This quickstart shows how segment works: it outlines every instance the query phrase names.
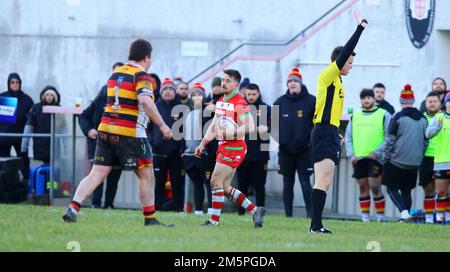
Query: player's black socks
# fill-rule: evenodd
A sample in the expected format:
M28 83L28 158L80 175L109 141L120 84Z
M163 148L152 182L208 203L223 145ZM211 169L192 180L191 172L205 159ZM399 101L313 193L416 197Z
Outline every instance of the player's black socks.
M323 227L322 222L322 215L326 200L327 195L325 191L317 189L313 189L312 194L312 214L311 229L313 230L317 230Z

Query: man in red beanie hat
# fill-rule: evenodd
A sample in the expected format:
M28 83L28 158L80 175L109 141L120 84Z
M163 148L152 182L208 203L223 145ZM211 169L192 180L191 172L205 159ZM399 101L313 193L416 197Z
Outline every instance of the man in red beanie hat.
M159 128L149 123L148 132L148 137L154 153L155 189L155 206L156 210L165 210L163 211L173 210L177 212L183 212L185 176L181 155L183 151L184 141L178 137L174 137L168 141L164 141L163 136L160 132ZM183 113L175 109L181 104L180 97L176 95L176 86L170 78L165 78L160 89L160 97L156 103L157 109L165 123L176 131L174 124L183 117ZM170 175L170 182L173 195L173 201L165 201L165 188L168 171Z
M427 140L425 137L425 132L428 123L426 119L413 105L415 101L415 97L411 85L407 84L401 92L400 98L400 102L402 110L394 115L389 125L388 132L385 138L384 147L382 158L385 170L382 180L382 184L387 186L387 191L389 195L401 214L400 221L406 221L411 218L410 213L409 214L412 204L411 190L415 188L418 174L418 170L422 162L427 144Z
M315 108L316 98L308 92L307 88L303 83L301 73L296 66L288 75L286 83L288 90L274 102L274 106L278 106L280 115L279 124L279 141L278 164L278 173L283 176L283 199L286 217L293 217L293 209L295 174L297 172L302 190L304 202L306 207L306 216L310 218L312 214L311 201L311 196L312 188L310 178L313 172L313 167L311 159L310 142L310 135L313 128L313 119Z

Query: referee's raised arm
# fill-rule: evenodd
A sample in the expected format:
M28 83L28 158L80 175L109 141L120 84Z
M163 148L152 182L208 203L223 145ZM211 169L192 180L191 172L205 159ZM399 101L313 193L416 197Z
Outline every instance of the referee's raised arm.
M367 27L368 23L366 19L361 19L361 17L359 11L355 11L354 13L354 17L358 25L356 30L340 52L336 59L336 63L340 71L342 69L347 61L351 55L355 56L354 50L364 29Z

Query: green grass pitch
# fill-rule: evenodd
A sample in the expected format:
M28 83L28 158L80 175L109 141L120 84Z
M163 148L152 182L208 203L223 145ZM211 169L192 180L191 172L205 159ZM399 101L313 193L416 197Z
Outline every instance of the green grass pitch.
M102 210L83 208L79 215L77 223L64 224L61 217L65 207L53 207L22 205L0 205L0 251L70 251L67 244L72 241L79 243L81 251L117 251L208 252L215 251L238 252L267 252L314 251L354 251L367 252L375 249L383 252L400 251L450 251L450 226L443 226L399 223L368 223L332 220L325 220L324 224L335 232L331 236L308 233L309 220L301 218L287 218L281 215L273 215L269 212L265 219L265 226L261 229L255 229L250 215L243 216L227 213L223 214L221 226L216 228L203 228L198 226L208 218L206 215L201 216L187 215L179 213L161 212L156 215L163 222L176 224L175 228L151 227L144 227L141 212L129 210Z

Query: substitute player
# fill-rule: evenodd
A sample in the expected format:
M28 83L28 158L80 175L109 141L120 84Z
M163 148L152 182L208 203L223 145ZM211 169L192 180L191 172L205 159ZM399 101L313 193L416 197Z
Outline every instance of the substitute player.
M423 159L421 165L419 169L419 185L423 186L424 194L424 205L423 203L425 214L425 223L430 224L434 224L435 200L435 187L434 164L434 159L436 147L435 143L437 138L437 137L430 139ZM433 118L440 110L442 105L439 92L435 91L431 91L426 97L425 102L426 111L423 113L429 124L431 123Z
M362 107L354 112L346 129L345 136L345 144L347 155L350 158L354 168L353 177L358 181L360 192L359 198L362 215L361 221L366 222L370 222L370 210L371 202L370 191L372 192L373 200L377 215L377 222L384 222L385 199L381 187L381 177L383 170L383 166L381 161L384 139L387 133L391 116L386 110L375 106L375 95L373 89L363 89L360 94L361 103Z
M98 128L98 137L93 165L90 174L82 180L77 189L73 199L63 216L64 222L76 222L78 212L83 202L108 175L114 166L118 165L124 170L134 170L139 180L139 195L145 220L144 225L151 225L174 226L161 223L155 218L154 195L155 182L152 165L152 155L147 137L146 130L149 119L160 128L165 140L170 139L172 134L170 129L162 119L153 101L153 90L154 86L153 79L146 73L151 66L152 48L151 43L145 40L139 39L131 44L129 51L129 62L125 65L118 68L114 71L108 82L107 105Z
M445 111L437 113L427 128L426 133L427 138L435 138L434 142L435 146L434 167L436 191L437 195L436 204L436 222L439 224L445 223L450 225L450 200L448 190L449 190L450 176L450 92L448 92L444 99Z
M211 218L204 223L203 226L218 226L220 221L220 216L224 201L224 196L226 196L238 205L245 209L253 215L253 221L256 228L262 227L264 217L267 210L263 207L256 207L242 192L230 186L232 179L239 165L244 161L247 150L247 147L244 139L246 134L255 131L255 125L252 117L250 113L250 109L244 97L239 94L238 88L241 78L240 73L236 70L224 70L224 75L222 79L222 88L225 94L216 102L215 115L210 126L200 144L195 151L195 156L200 157L207 144L216 137L219 139L219 147L216 156L216 164L211 178L212 200L212 211ZM218 122L219 118L230 117L237 125L237 129L224 129Z
M332 53L331 58L332 63L319 75L318 80L316 104L316 108L313 120L314 126L311 135L312 160L314 164L315 182L314 188L312 194L312 216L310 232L315 233L331 233L331 231L322 225L322 215L326 199L326 193L332 181L335 167L338 163L340 151L340 143L343 139L338 133L343 106L344 98L344 89L342 83L341 76L346 76L352 67L353 59L356 54L353 52L363 31L368 24L367 20L361 20L359 12L357 10L354 15L358 25L356 30L344 47L340 46L335 48Z

